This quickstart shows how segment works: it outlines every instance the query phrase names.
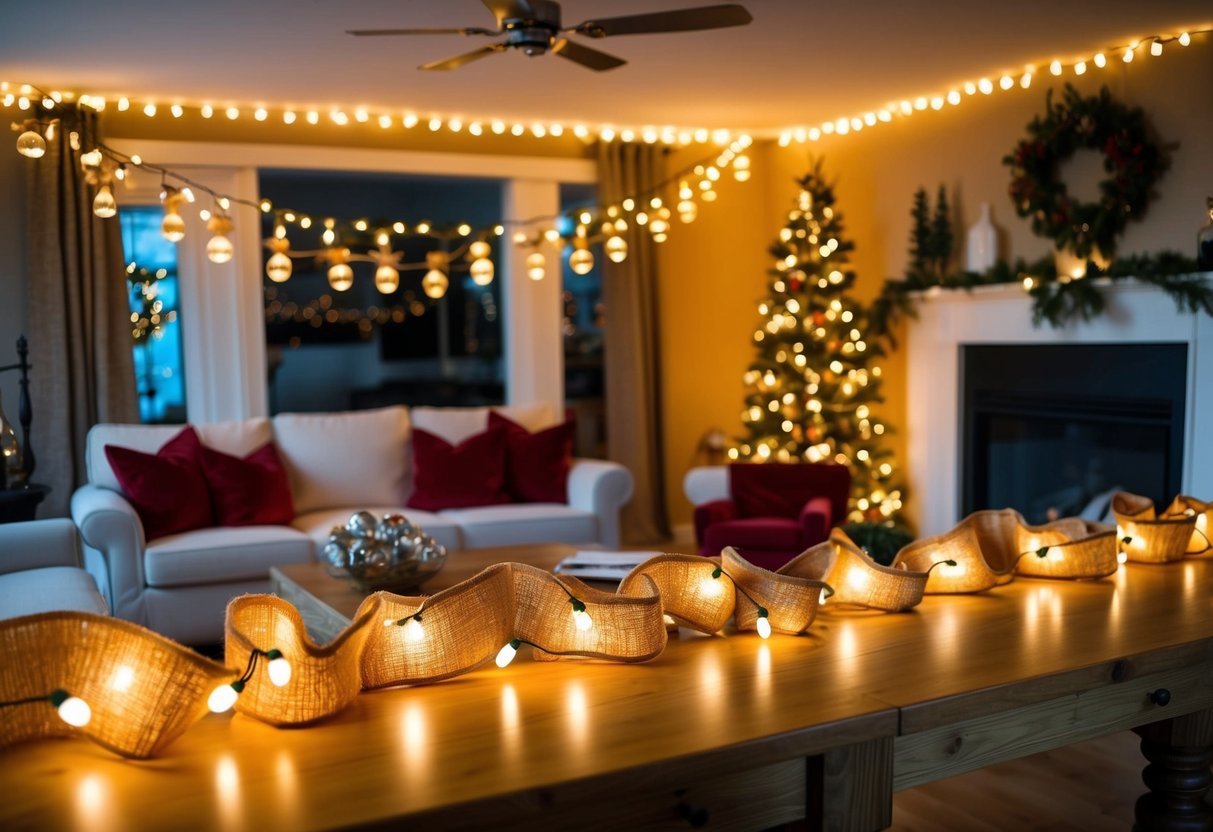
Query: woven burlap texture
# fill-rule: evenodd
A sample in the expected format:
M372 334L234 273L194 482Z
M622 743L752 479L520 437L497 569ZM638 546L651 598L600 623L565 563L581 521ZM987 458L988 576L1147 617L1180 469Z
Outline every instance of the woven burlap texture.
M1202 554L1213 548L1213 503L1207 503L1185 495L1178 495L1164 512L1165 516L1195 516L1194 527L1188 546L1185 551L1186 555Z
M664 612L677 624L703 633L714 634L722 629L734 613L736 592L733 583L722 575L714 578L713 573L719 566L718 560L695 555L677 554L657 555L638 565L623 579L618 589L619 594L629 596L641 591L645 578L652 582L661 596Z
M254 672L235 704L236 711L274 725L300 725L316 721L336 713L348 705L360 692L360 665L365 642L382 617L378 614L379 600L373 596L361 606L351 624L330 643L319 647L308 637L301 614L291 603L272 595L246 595L232 599L227 608L225 661L232 668L245 668L253 650L279 650L292 666L291 679L280 688L270 682L266 657L260 657Z
M515 638L537 646L536 657L577 656L629 662L648 661L664 651L667 635L662 619L662 600L653 582L646 579L628 596L593 589L575 579L558 576L525 564L505 563L491 566L464 582L425 598L376 593L381 605L378 616L381 620L399 620L421 611L421 631L402 627L380 626L372 631L362 658L361 681L365 688L432 682L468 672L494 658L503 646ZM588 630L577 630L570 594L584 604L593 624Z
M834 529L827 541L810 548L779 569L777 573L821 580L832 587L835 594L822 601L823 611L838 607L854 606L897 613L912 608L921 602L928 576L926 572L911 571L906 568L891 568L875 563L842 529Z
M1147 563L1167 563L1182 560L1195 534L1197 515L1184 513L1157 515L1153 501L1148 497L1125 492L1118 492L1113 496L1111 506L1118 527L1117 536L1121 538L1121 548L1130 562ZM1123 537L1131 538L1125 543Z
M892 566L929 573L924 592L931 594L980 592L1010 582L1016 573L1038 577L1077 579L1093 579L1113 574L1117 569L1115 533L1105 527L1073 518L1067 518L1039 526L1031 526L1013 509L977 511L964 518L956 527L941 535L925 538L907 545L897 555ZM1036 552L1047 545L1052 556L1040 557Z
M47 696L58 688L84 700L91 708L91 721L79 729L64 723L48 700L5 708L0 714L0 747L40 737L84 736L119 755L137 758L153 757L207 712L207 700L214 687L236 680L238 673L150 630L123 620L81 612L51 612L0 621L0 702Z
M735 628L740 631L755 629L759 615L758 604L767 609L769 622L774 632L796 635L806 632L816 616L821 597L833 590L827 584L819 580L772 572L748 563L733 547L726 547L721 553L721 563L725 571L742 591L737 592L734 614Z

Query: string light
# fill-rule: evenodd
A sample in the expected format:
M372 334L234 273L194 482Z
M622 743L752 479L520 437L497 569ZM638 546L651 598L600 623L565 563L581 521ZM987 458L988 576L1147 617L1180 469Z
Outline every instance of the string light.
M212 713L223 713L231 709L252 678L260 659L264 657L267 661L267 674L272 684L279 688L289 684L292 673L291 665L279 649L264 650L254 649L250 654L244 674L236 681L216 687L208 697L208 707Z
M0 702L0 708L39 703L49 703L55 708L61 720L67 724L78 728L87 726L91 720L91 707L82 699L77 697L62 689L56 689L49 694L4 702Z

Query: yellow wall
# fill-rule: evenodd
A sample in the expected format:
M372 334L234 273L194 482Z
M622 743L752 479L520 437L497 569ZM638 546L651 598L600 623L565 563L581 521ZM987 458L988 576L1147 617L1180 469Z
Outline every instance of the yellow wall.
M1001 255L1032 259L1049 253L1052 244L1033 235L1027 222L1015 216L1007 194L1009 171L1000 160L1025 133L1027 122L1044 108L1045 79L1038 77L1032 88L966 98L960 105L808 145L779 148L767 143L755 149L752 182L724 184L717 204L704 207L693 226L675 226L661 259L666 491L672 524L689 523L691 509L682 492L682 477L695 460L695 448L704 431L717 426L734 436L741 433L742 374L753 356L751 334L760 319L755 307L765 291L768 248L797 190L791 181L808 170L810 153L824 157L826 174L836 180L837 201L856 249L851 258L858 274L857 295L871 298L886 277L904 275L913 192L922 185L933 195L945 183L954 202L958 247L962 252L965 229L978 219L980 202L990 202L994 224L1002 231ZM1108 67L1071 80L1084 92L1093 93L1105 82L1119 100L1143 107L1157 132L1166 142L1179 142L1145 219L1132 225L1119 243L1121 254L1173 249L1194 257L1196 230L1206 222L1205 200L1213 191L1213 43L1199 43L1185 49L1172 45L1161 59L1140 56L1130 67L1113 59ZM904 426L907 395L904 380L904 354L895 354L884 362L886 403L881 412L892 426ZM1095 166L1077 158L1071 187L1080 198L1092 198ZM894 437L893 448L904 461L905 434Z

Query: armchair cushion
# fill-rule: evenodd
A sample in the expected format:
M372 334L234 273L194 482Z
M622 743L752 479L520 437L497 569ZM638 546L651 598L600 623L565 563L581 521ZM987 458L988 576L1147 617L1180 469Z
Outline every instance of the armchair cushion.
M707 543L706 532L709 526L736 519L736 512L734 503L728 499L722 499L712 501L695 506L693 516L696 541L700 541L700 554L711 556L719 555L722 547L712 550Z
M200 457L203 471L214 506L216 523L220 526L279 525L289 524L295 515L288 477L272 442L268 442L242 459L204 446L201 450Z
M105 445L105 455L125 495L138 513L148 540L212 525L214 514L209 491L199 463L202 446L193 428L187 426L153 455L121 446Z
M313 543L306 535L294 528L279 526L249 526L240 528L209 528L166 537L152 543L144 552L144 570L148 587L169 587L231 582L238 580L266 580L271 566L290 563L305 563L312 560Z
M505 490L505 467L506 445L504 428L496 427L475 435L455 445L425 430L414 429L413 436L414 491L406 504L410 507L429 511L509 503L509 496Z
M802 531L804 549L826 540L834 523L831 503L829 499L823 496L810 499L803 507L799 514L799 521Z
M68 566L55 566L0 575L0 618L11 618L57 610L81 611L106 615L109 611L91 575L82 569Z
M736 463L729 466L730 494L737 505L737 517L776 517L797 518L809 497L824 496L829 500L831 509L830 519L834 523L840 522L845 515L850 483L850 472L845 466L833 464Z
M552 427L533 432L495 411L489 411L488 428L499 428L505 430L506 450L505 466L506 490L515 503L563 503L567 501L567 485L576 426L572 418Z

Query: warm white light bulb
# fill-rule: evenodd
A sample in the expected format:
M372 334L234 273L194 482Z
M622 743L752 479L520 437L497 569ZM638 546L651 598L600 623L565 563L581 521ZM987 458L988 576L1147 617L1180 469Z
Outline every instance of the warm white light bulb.
M271 683L278 687L282 687L289 683L292 673L292 669L288 660L282 656L278 656L270 661L268 665L268 673Z
M328 281L331 288L336 291L346 291L352 286L354 275L352 267L345 263L339 263L333 265L328 269L327 276Z
M422 281L422 287L425 294L432 299L439 299L444 296L449 286L449 279L445 273L438 269L432 269L427 272Z
M1191 38L1190 33L1186 32L1182 32L1178 38L1178 41L1181 46L1188 46L1191 42Z
M721 596L723 592L723 586L720 578L709 577L701 581L701 594L707 597L715 598Z
M383 294L389 294L397 290L400 282L399 273L397 269L390 265L385 264L379 266L376 270L374 278L376 289Z
M622 237L615 235L608 238L604 245L604 249L609 259L613 262L618 263L623 263L627 256L628 248L626 241Z
M186 229L185 223L182 217L176 212L166 212L162 221L161 229L162 235L165 239L171 242L178 242L184 238Z
M490 284L494 278L495 272L495 267L491 260L482 257L475 260L470 264L469 273L474 283L479 286L486 286Z
M217 234L210 239L207 245L206 250L208 258L213 262L219 264L224 264L229 262L233 258L234 248L232 242L225 236L221 234Z
M576 249L570 254L569 261L570 268L578 275L584 275L589 273L593 269L594 263L594 258L592 253L587 249Z
M417 643L423 640L425 636L424 628L420 621L415 617L409 619L403 627L403 637L406 643Z
M495 661L497 667L504 668L512 662L517 652L517 648L512 640L503 646L497 655Z
M65 723L75 727L84 727L91 721L91 710L88 704L80 698L73 696L67 696L57 706L57 710L60 717Z
M46 143L42 135L36 131L28 130L21 133L17 140L16 146L19 153L27 158L36 159L41 158L45 153L47 148Z
M534 252L527 257L526 263L527 273L529 278L536 281L542 280L545 276L546 270L546 259L541 252Z
M266 274L271 281L280 283L288 280L292 274L293 265L289 256L282 252L274 252L267 261L266 266Z
M491 245L485 241L481 240L476 240L469 245L469 254L474 260L488 258L491 253Z
M1125 564L1128 560L1128 556L1127 552L1122 551L1117 553L1117 558L1118 564Z
M238 691L230 684L223 684L213 690L208 699L208 708L214 713L223 713L231 709L238 697Z
M93 202L93 210L95 215L102 218L113 218L117 213L117 209L116 202L108 185L102 185L99 190Z
M592 628L593 623L588 613L584 610L577 609L573 611L573 617L577 631L587 631Z
M756 624L756 629L758 634L761 638L766 639L770 637L772 631L768 616L763 615L758 618Z

